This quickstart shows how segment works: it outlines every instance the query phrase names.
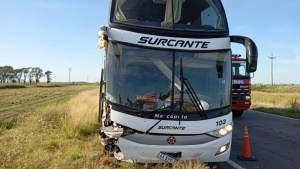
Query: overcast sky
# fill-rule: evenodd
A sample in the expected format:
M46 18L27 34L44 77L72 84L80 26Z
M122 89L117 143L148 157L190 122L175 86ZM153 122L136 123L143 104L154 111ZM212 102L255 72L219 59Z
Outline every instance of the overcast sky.
M53 81L69 81L69 68L71 68L71 81L87 81L92 82L99 81L100 77L100 69L103 65L103 52L96 48L98 38L97 34L99 26L107 24L109 7L109 0L103 0L73 1L69 0L0 0L0 66L10 65L15 68L30 67L36 66L42 68L44 71L51 70ZM300 84L300 35L298 31L300 30L300 0L294 0L279 1L269 0L222 0L225 9L227 14L231 35L241 35L248 36L256 42L259 52L258 69L252 81L255 83L260 83L271 84L271 62L268 57L274 56L274 83L296 84ZM238 45L232 45L233 49L233 53L243 55L245 52L242 46Z

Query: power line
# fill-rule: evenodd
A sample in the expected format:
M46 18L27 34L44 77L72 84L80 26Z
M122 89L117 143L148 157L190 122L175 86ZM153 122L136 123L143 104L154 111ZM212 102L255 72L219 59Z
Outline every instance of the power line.
M271 84L273 87L273 60L277 58L273 56L273 52L271 57L267 57L270 59L271 59Z

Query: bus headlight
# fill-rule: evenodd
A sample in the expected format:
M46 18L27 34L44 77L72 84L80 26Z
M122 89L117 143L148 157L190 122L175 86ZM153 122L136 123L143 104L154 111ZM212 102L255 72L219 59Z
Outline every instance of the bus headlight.
M245 100L250 100L252 98L249 96L245 96Z
M223 153L228 150L229 146L229 144L230 143L226 144L220 147L218 151L216 152L215 156L216 156Z
M228 134L232 131L233 127L233 126L234 125L230 124L224 127L213 131L208 133L210 135L217 137L222 137Z

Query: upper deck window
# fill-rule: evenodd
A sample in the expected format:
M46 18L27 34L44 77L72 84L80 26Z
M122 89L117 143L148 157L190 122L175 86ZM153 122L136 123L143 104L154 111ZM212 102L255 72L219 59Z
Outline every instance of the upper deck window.
M227 31L226 17L221 4L219 0L112 0L112 7L111 22L116 23L139 26L144 27L149 27L163 29L170 29L190 31Z

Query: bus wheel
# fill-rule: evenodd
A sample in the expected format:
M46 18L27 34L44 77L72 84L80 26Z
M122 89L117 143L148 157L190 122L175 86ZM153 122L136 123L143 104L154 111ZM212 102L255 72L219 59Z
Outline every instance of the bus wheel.
M240 117L243 115L243 110L239 110L241 111L232 111L233 113L233 117L239 118Z

